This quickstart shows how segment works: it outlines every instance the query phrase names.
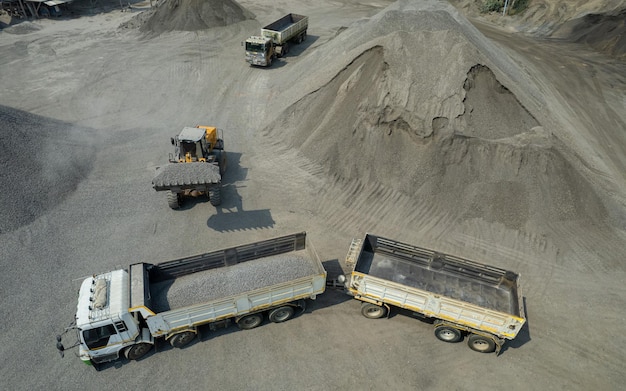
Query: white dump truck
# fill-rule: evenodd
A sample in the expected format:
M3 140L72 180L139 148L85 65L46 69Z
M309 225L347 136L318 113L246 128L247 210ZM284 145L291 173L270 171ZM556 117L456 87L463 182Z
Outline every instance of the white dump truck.
M193 340L199 332L199 326L208 325L210 330L228 326L233 321L242 329L250 329L260 325L266 317L270 322L284 322L305 309L306 299L314 299L326 289L326 273L317 254L307 240L306 233L302 232L272 239L157 264L141 263L132 264L126 269L116 270L86 278L80 287L75 322L64 332L77 331L77 341L72 347L78 346L80 360L92 365L115 360L122 356L132 361L146 355L159 339L167 340L173 347L183 347ZM57 347L62 354L65 349L62 334L57 339Z
M518 274L509 271L370 234L366 234L365 239L354 239L350 247L346 262L352 270L348 277L343 277L347 293L362 302L361 313L368 318L381 318L387 315L392 307L407 309L422 317L434 320L434 336L445 342L458 342L467 337L469 348L479 352L499 352L505 341L515 339L525 322L525 315Z
M308 25L308 17L301 15L291 13L262 28L260 36L251 36L245 42L245 60L252 65L265 66L271 66L273 59L277 57L281 57L287 54L291 43L298 44L306 40Z

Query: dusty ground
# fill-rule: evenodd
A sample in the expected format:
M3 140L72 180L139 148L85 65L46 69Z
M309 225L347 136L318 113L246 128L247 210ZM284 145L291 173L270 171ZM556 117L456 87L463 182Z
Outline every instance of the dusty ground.
M241 9L226 1L213 1L215 9L182 0L178 4L194 4L174 19L153 19L148 27L136 18L150 3L137 3L126 13L104 1L95 9L76 3L76 14L57 20L24 21L0 31L0 87L2 211L0 224L2 343L0 376L11 389L251 389L501 389L504 381L508 389L619 389L626 379L622 309L626 303L624 252L626 245L626 66L614 53L602 54L562 38L533 40L516 33L521 25L494 27L479 17L476 28L451 7L433 1L393 2L323 1L240 1ZM429 325L401 314L377 322L361 317L358 303L330 288L304 315L283 324L270 324L248 331L205 332L200 341L181 351L162 346L142 361L116 363L97 373L69 353L61 360L54 346L54 336L72 319L80 278L138 261L157 262L306 229L331 273L335 273L353 237L369 232L468 257L521 273L529 326L499 356L474 353L463 344L449 345L436 340ZM217 210L207 202L191 203L178 212L168 209L164 196L149 186L156 167L166 162L170 137L185 125L216 125L223 129L229 164L221 208ZM289 11L310 16L309 39L270 69L250 68L244 61L240 41ZM597 10L615 12L600 1Z

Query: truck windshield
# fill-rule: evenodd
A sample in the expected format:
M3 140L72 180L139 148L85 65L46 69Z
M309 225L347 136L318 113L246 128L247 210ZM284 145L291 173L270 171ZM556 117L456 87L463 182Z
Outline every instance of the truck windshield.
M265 52L265 45L263 44L256 43L246 42L246 51L257 52Z
M83 338L87 346L90 350L106 346L107 345L111 335L113 335L117 333L112 323L104 326L89 329L83 331Z

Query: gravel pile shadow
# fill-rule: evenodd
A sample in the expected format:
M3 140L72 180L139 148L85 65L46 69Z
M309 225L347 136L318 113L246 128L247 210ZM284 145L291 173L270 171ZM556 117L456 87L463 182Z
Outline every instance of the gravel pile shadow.
M0 234L15 230L32 222L63 201L90 172L94 153L94 142L84 130L75 129L69 124L38 116L0 105L0 121L2 125L0 133L0 182L4 186L0 195Z
M563 154L560 141L544 128L509 89L498 81L491 67L499 67L490 58L480 53L475 32L462 25L431 1L433 10L413 10L408 2L399 1L368 21L352 26L330 43L329 52L357 53L353 61L333 77L331 81L298 101L286 110L266 130L274 137L298 149L308 158L325 166L329 174L342 180L380 184L468 219L480 218L518 229L528 224L584 218L594 220L606 217L605 207L589 182L574 169ZM506 74L507 69L499 69L498 75Z
M124 28L139 28L140 32L158 34L171 31L195 31L224 26L255 18L255 15L233 0L165 0L159 2L155 8L143 12L120 26Z
M567 22L552 35L555 37L562 38L579 43L584 43L590 46L597 51L622 60L626 60L626 8L618 12L603 14L589 14L577 19Z

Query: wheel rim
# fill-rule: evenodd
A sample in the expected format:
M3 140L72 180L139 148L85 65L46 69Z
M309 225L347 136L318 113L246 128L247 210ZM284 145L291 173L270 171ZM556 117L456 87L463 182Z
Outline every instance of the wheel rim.
M248 329L253 328L257 326L261 323L261 318L258 316L250 316L241 320L241 324L243 328Z
M294 311L288 308L283 308L276 310L273 314L273 318L274 322L282 322L287 320L292 316L293 312Z
M369 307L366 311L369 317L378 317L382 316L382 310L379 308Z
M449 329L438 330L438 335L442 340L450 342L456 340L459 336L451 330Z
M485 351L489 350L491 346L487 341L480 339L478 340L476 340L472 341L472 345L475 349L476 350L481 351Z

